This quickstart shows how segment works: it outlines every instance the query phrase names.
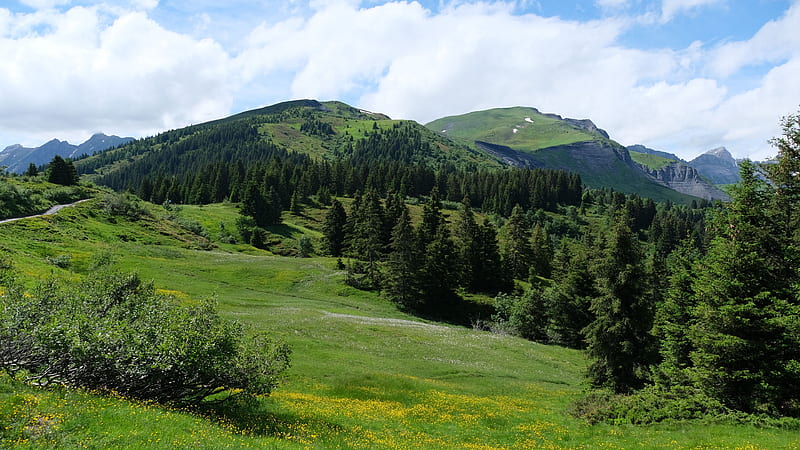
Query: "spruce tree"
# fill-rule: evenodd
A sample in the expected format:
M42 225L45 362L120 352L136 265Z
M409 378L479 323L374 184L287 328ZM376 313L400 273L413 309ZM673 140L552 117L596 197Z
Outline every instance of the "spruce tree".
M337 257L342 255L346 238L345 231L347 220L347 216L344 207L337 199L333 199L330 208L327 212L323 226L323 242L324 250L328 255Z
M537 223L534 227L531 239L531 274L537 276L550 279L552 271L553 248L552 243L546 229Z
M591 384L596 387L608 387L619 393L626 393L641 387L644 383L646 370L652 362L652 337L650 333L653 321L653 307L646 297L645 274L642 252L636 236L630 228L629 219L626 214L620 214L613 229L601 264L597 270L598 284L600 295L592 300L591 311L595 317L584 331L588 345L587 352L592 361L588 371Z
M386 266L386 277L384 289L389 299L406 309L414 310L418 309L422 300L422 295L420 289L420 281L419 254L416 247L415 234L407 208L403 208L399 218L392 231L391 249Z
M358 211L354 212L355 220L349 251L351 255L366 263L366 280L368 286L376 288L379 284L379 276L378 263L382 259L384 247L382 238L383 234L384 212L378 194L373 190L369 190L362 200Z
M740 165L742 180L733 192L733 202L713 222L715 235L692 288L697 296L689 334L693 347L691 355L693 382L708 395L735 409L747 412L800 415L800 303L797 293L797 274L785 276L787 267L791 267L792 246L786 247L785 242L792 241L779 231L792 232L775 223L784 217L781 210L773 208L777 186L768 184L756 174L756 167L747 160Z
M78 184L78 178L76 170L71 161L65 160L60 155L55 155L48 166L47 173L47 181L51 183L67 186Z
M511 211L511 215L503 228L504 240L504 245L502 249L502 254L504 265L512 277L521 280L528 280L530 264L532 257L532 253L530 245L530 236L529 229L520 206L516 205Z

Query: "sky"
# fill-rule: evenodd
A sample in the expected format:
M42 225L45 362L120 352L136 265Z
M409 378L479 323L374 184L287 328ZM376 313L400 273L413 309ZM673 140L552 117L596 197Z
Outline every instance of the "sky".
M588 118L623 145L641 144L688 159L723 145L737 158L766 159L775 153L768 140L781 134L780 119L800 109L800 0L521 0L517 1L241 0L0 0L0 149L13 144L35 147L55 137L78 145L96 132L139 138L291 99L339 100L364 109L423 123L445 116L498 107L527 106L577 119Z

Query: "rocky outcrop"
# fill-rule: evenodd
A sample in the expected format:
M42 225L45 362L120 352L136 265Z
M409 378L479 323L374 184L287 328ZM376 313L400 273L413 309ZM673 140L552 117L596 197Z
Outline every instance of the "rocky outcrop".
M677 161L658 169L653 169L640 165L641 169L660 183L679 192L712 201L715 200L730 201L730 197L718 188L710 184L704 180L696 169L682 162Z
M719 147L705 153L690 161L688 164L697 170L703 176L715 184L734 184L740 181L738 164L725 147Z
M475 145L482 150L508 165L515 167L530 168L542 167L542 164L537 161L528 153L517 151L507 146L489 143L482 141L475 141Z
M577 119L565 118L561 120L563 120L571 125L589 132L601 135L602 136L607 139L610 139L609 134L604 130L597 127L591 120L587 119Z

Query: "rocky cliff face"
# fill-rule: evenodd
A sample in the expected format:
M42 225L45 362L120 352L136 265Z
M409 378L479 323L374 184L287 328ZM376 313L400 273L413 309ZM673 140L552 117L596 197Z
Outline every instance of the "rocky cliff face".
M692 160L688 164L697 170L700 174L708 179L715 184L734 184L740 181L738 164L725 147L719 147L703 154Z
M716 200L729 201L730 197L718 188L703 180L698 171L692 167L682 162L677 161L659 169L650 169L644 166L640 166L642 170L660 183L677 191L686 194L710 200Z

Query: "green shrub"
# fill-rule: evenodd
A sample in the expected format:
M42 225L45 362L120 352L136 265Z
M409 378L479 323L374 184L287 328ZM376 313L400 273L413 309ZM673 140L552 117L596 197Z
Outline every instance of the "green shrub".
M196 404L213 395L228 392L259 395L269 394L276 384L282 371L288 367L289 348L264 336L247 336L242 325L219 317L212 300L188 307L181 306L173 298L156 293L152 284L144 283L135 275L122 274L109 270L101 270L79 285L68 285L52 280L41 284L31 292L26 292L8 276L7 268L0 280L6 280L0 308L0 369L31 383L44 386L54 384L116 392L129 397L179 405Z
M102 202L102 207L105 212L112 216L124 216L131 219L135 219L148 214L147 210L141 206L140 200L133 195L127 194L109 193L104 196Z
M592 391L571 406L570 413L574 416L585 419L590 423L605 422L617 424L648 424L668 421L719 418L723 417L730 418L731 411L718 401L701 393L685 387L677 387L670 389L649 386L631 395L615 394L609 391Z

